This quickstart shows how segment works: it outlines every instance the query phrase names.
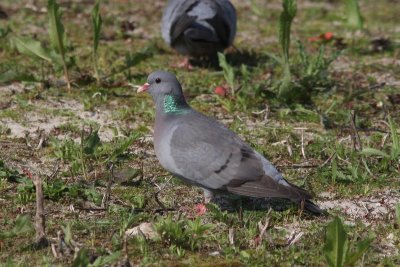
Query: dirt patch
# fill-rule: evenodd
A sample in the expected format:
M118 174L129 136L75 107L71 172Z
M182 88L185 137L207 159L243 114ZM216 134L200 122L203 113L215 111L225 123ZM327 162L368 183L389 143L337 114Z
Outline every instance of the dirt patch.
M99 133L101 140L106 141L110 141L114 136L113 132L111 128L118 128L118 122L112 119L111 112L110 110L102 109L96 109L93 111L87 111L82 103L72 99L65 99L49 98L45 100L37 100L30 102L35 106L35 110L20 115L22 118L15 119L7 117L0 119L0 124L8 128L9 137L14 138L24 138L28 136L31 138L37 138L40 133L44 133L47 135L53 130L67 123L70 123L79 127L87 122L95 122L100 126ZM11 86L9 87L1 88L9 92L15 92L15 90L20 90L21 88ZM16 109L18 108L16 103L12 103L10 109ZM63 138L65 135L58 135L59 138Z
M318 203L321 208L329 210L338 210L346 214L346 223L353 224L356 220L360 220L367 225L372 225L380 223L388 219L393 218L394 214L395 205L400 203L400 190L386 190L388 191L378 192L375 196L362 197L351 199L345 199L331 200L321 201Z

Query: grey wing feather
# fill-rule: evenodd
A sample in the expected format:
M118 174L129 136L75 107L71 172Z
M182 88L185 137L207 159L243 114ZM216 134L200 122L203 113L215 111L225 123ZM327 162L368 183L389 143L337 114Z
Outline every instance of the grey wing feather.
M228 39L226 39L228 45L232 45L234 38L236 34L236 22L237 20L236 15L236 11L234 7L229 0L217 0L216 2L221 9L225 23L227 24L229 28L229 32ZM216 27L216 31L220 34L221 30L217 29Z
M236 33L236 11L232 4L227 0L210 1L188 0L170 0L167 5L163 14L161 31L163 39L170 45L195 21L207 28L215 32L218 37L226 47L232 44L234 38ZM215 36L205 35L200 31L192 30L190 32L191 38L199 40L203 39L213 42L218 41ZM208 5L204 4L208 1Z
M166 43L171 44L171 33L174 31L173 28L179 18L185 14L186 10L190 8L190 6L196 4L198 0L169 0L166 7L163 13L161 30L162 32L162 36ZM175 35L177 31L175 29Z
M171 140L171 154L177 169L172 172L194 184L213 190L226 190L229 192L247 196L258 197L279 197L291 199L295 201L299 201L312 198L306 191L286 181L278 171L264 158L245 143L234 133L217 122L199 113L195 113L196 115L192 118L186 118L184 123L181 123L174 133Z

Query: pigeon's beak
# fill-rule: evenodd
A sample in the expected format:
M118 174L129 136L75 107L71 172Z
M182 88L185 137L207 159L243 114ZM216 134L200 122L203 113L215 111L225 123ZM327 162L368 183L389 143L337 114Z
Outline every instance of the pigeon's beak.
M140 93L148 90L150 86L150 84L148 83L143 84L141 87L138 88L137 93Z

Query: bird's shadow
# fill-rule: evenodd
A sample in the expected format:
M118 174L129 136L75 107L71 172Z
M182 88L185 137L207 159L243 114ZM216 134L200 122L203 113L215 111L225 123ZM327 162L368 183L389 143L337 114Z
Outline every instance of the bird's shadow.
M294 208L296 205L292 202L290 200L277 198L259 198L240 196L222 195L218 195L213 197L212 203L216 205L223 211L233 212L243 210L255 211L266 210L272 209L273 210L282 212Z
M236 49L235 51L228 52L226 55L227 62L231 65L234 66L248 65L246 66L254 67L269 61L271 60L270 56L264 53L260 53L250 50L246 50L242 49L240 50Z
M254 67L269 61L271 60L271 57L264 53L258 53L254 51L250 50L240 50L237 49L229 51L225 54L226 60L230 65L234 67L238 67L242 65L245 65L250 67ZM190 59L190 64L195 67L205 68L217 70L221 70L217 56L213 57L201 58L194 58Z

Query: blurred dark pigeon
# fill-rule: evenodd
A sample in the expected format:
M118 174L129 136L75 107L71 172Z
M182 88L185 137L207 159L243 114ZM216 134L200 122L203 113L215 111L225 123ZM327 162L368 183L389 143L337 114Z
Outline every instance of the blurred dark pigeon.
M259 153L253 149L233 132L215 120L191 108L187 103L183 95L181 86L175 75L162 71L157 71L150 74L145 84L139 88L138 92L148 91L156 104L156 117L154 133L154 144L156 155L162 166L177 177L189 183L203 188L206 202L210 201L215 193L231 193L244 196L260 198L285 198L304 205L304 208L316 214L323 212L309 200L313 198L307 191L285 180L272 164Z
M236 32L236 12L234 7L229 0L170 0L164 10L162 20L161 30L162 36L166 43L183 55L194 57L216 57L217 52L222 51L233 43Z

